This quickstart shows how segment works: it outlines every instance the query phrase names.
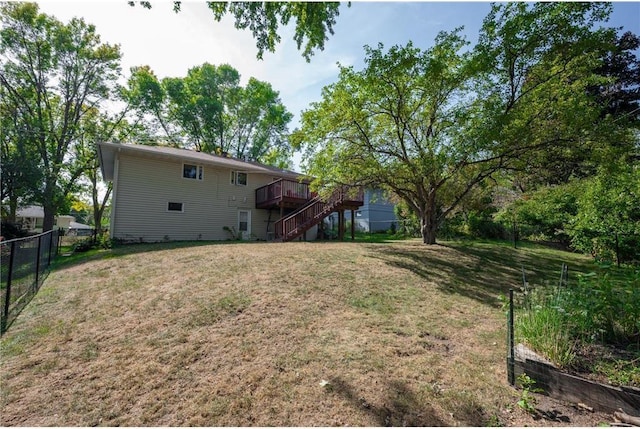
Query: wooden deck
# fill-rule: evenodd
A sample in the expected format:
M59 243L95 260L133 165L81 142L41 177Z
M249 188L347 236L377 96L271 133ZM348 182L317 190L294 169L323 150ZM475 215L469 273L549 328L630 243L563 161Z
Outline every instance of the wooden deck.
M324 202L316 193L310 191L308 183L284 179L278 179L256 190L256 209L280 209L280 218L274 224L274 228L271 232L275 240L288 241L300 236L309 229L320 222L331 213L336 212L340 213L342 233L344 229L344 210L356 210L364 204L364 191L360 188L343 186L335 190L333 194ZM285 209L289 209L287 215L283 214Z
M256 208L262 209L283 208L294 208L301 207L316 196L315 194L310 191L308 183L294 181L286 179L279 179L260 188L256 189Z

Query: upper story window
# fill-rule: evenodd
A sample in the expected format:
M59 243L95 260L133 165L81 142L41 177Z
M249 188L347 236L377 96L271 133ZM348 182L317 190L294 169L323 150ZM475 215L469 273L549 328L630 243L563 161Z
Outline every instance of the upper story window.
M203 180L203 165L186 164L186 162L183 166L183 178L199 180Z
M231 173L231 184L234 184L240 186L246 186L247 184L247 172L233 171Z

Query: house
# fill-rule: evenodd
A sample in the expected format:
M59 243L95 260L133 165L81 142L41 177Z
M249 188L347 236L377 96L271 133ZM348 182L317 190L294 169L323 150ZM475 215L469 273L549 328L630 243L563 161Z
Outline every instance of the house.
M333 212L341 213L344 220L344 210L356 210L362 203L353 193L340 190L325 202L311 192L302 174L232 158L165 146L152 146L132 144L98 143L98 153L103 179L113 182L110 227L110 237L125 242L148 242L186 240L211 240L246 239L289 241L298 238L315 239L317 223Z
M31 205L16 209L16 223L22 225L22 228L30 232L36 232L41 233L43 228L44 216L44 211L43 207L35 205ZM69 229L70 223L75 221L75 217L68 215L59 215L55 217L54 224L56 228Z
M367 232L374 232L387 231L392 228L392 225L398 226L398 220L394 210L395 206L386 196L383 190L377 189L365 189L364 193L363 204L355 213L354 221L356 230ZM330 228L337 224L337 214L333 214L327 218L327 223Z

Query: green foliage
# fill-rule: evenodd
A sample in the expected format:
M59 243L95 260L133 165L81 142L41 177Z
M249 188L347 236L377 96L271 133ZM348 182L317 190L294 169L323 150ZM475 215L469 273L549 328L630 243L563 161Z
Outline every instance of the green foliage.
M236 229L233 225L232 227L224 226L223 229L230 234L231 238L231 240L235 240L239 241L242 240L242 233L236 230Z
M38 187L30 182L27 187L34 193L33 200L43 206L45 214L43 229L48 230L53 227L54 216L70 194L77 186L77 180L85 168L83 161L74 157L74 150L79 134L80 122L87 111L96 107L109 96L119 75L119 63L121 55L118 47L102 43L93 26L76 17L64 24L52 17L40 13L36 3L3 3L0 7L0 85L2 89L3 103L13 115L10 122L2 121L11 128L7 133L18 153L35 154L33 161L40 171Z
M227 12L235 18L235 26L239 29L250 29L255 39L258 50L257 58L262 59L264 51L274 52L276 44L280 42L281 38L277 31L279 25L286 26L291 18L295 18L295 28L293 37L299 50L304 43L303 56L308 62L316 49L324 50L324 43L328 38L328 34L333 34L333 26L339 13L340 2L209 2L209 8L213 11L214 17L218 22Z
M609 268L600 273L592 273L578 277L578 282L562 295L562 304L565 308L570 318L574 337L588 341L598 340L605 343L614 344L627 344L632 343L640 338L640 270L626 270L615 273Z
M561 367L569 367L574 361L577 344L594 342L619 346L632 345L636 346L640 337L640 270L634 269L615 270L611 268L602 267L600 272L577 276L577 280L566 287L556 288L541 287L529 290L525 306L516 319L516 334L535 350L541 353Z
M333 27L339 14L340 2L234 2L206 2L213 13L215 20L219 22L227 13L234 17L236 29L251 29L258 50L257 58L262 59L265 51L274 52L276 44L281 43L281 38L278 32L278 27L287 25L291 19L295 17L295 29L293 38L299 50L304 43L303 56L308 62L316 49L324 50L324 41L328 40L328 34L334 35ZM181 9L181 1L173 1L173 10L178 13ZM152 6L150 1L139 1L140 5L149 10ZM135 6L136 1L129 1L128 5Z
M530 413L536 413L536 409L535 407L536 401L535 397L530 394L533 393L540 393L544 391L542 389L532 387L537 383L525 373L523 373L518 376L517 381L520 385L522 389L521 396L517 404L521 408Z
M240 76L237 70L226 64L217 66L206 63L189 69L186 77L165 78L160 82L148 66L133 68L124 95L140 113L152 118L148 131L153 142L165 141L187 147L193 147L199 151L221 155L228 154L237 158L260 162L288 168L291 155L287 137L289 123L292 117L280 100L278 92L268 83L250 77L246 87L240 86Z
M637 166L630 165L618 172L603 171L597 176L582 182L583 191L577 201L577 214L569 223L569 233L573 247L583 252L591 254L599 260L615 261L618 257L620 262L640 261L640 199L640 171Z
M505 223L516 222L520 228L531 229L535 227L534 231L539 239L569 243L569 237L566 232L568 224L577 212L577 196L581 191L580 184L576 181L568 184L559 186L545 187L524 196L505 208L496 215L496 219Z
M574 362L576 341L572 336L572 331L568 325L567 316L563 309L557 305L557 297L535 296L530 297L531 307L516 318L515 328L518 335L532 348L546 357L560 367L568 367Z
M483 171L468 171L468 178L460 172L467 164L468 151L465 145L466 140L458 138L457 128L450 126L456 121L461 127L466 120L463 106L452 103L456 97L463 97L469 72L467 65L468 54L461 53L467 43L457 31L439 34L432 49L422 52L410 43L405 46L394 46L385 52L381 44L377 49L366 47L365 67L361 72L345 67L341 68L338 82L323 89L323 101L313 104L311 109L302 114L302 129L294 132L293 143L299 147L305 145L307 166L311 175L317 178L312 186L319 188L352 183L380 187L396 195L417 216L425 243L434 243L436 226L449 209L445 204L456 203L456 195L468 192L469 184L479 181ZM440 191L447 198L437 199ZM443 191L449 185L451 192Z

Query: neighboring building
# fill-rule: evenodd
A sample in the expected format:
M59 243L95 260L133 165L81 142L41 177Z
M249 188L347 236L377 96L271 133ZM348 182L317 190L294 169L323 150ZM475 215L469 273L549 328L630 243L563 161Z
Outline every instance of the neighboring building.
M30 206L26 206L22 208L18 208L16 212L16 223L20 224L22 228L30 232L42 232L44 217L44 209L40 206L32 205ZM55 228L60 228L68 230L71 222L75 222L75 217L68 215L60 215L55 217L54 224Z
M267 240L273 239L290 240L299 237L312 239L316 237L315 227L320 221L334 210L356 209L362 202L334 199L329 203L320 202L310 191L301 174L256 163L172 147L129 144L98 143L98 154L104 179L113 182L110 227L110 237L127 242L146 242L188 240L225 240L237 238Z
M88 225L73 221L69 223L68 230L68 235L73 236L89 236L93 234L94 228Z
M395 204L391 203L385 195L384 191L377 189L366 189L364 193L364 198L363 205L355 213L355 226L357 230L365 232L373 232L386 231L392 228L392 224L398 225L398 221L394 210ZM327 219L327 223L330 229L337 224L337 215L333 214Z

